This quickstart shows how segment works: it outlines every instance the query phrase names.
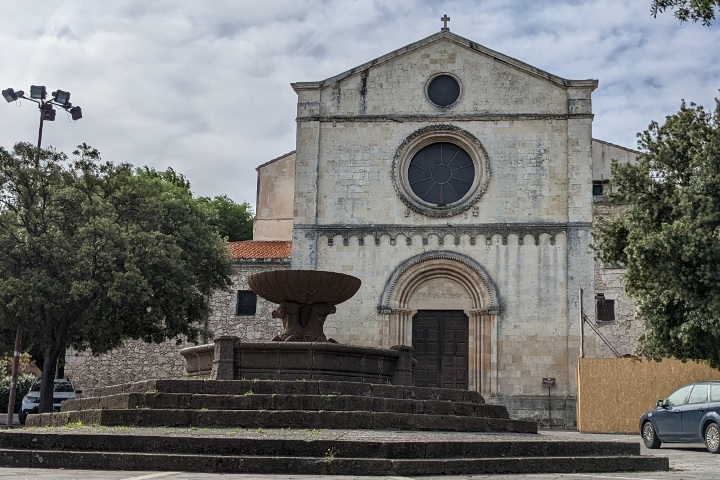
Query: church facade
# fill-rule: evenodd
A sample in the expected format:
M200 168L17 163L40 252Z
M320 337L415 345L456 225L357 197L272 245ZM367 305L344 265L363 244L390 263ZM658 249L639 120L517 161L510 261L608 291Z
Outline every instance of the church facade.
M599 274L590 249L592 224L599 198L597 189L608 188L610 158L632 162L635 152L592 139L592 93L599 84L596 80L566 80L491 50L446 30L323 81L292 84L298 96L292 252L292 268L337 271L357 276L363 283L359 292L327 320L326 332L340 342L375 346L412 345L417 355L416 385L467 388L530 413L546 408L549 383L560 415L573 416L576 362L581 350L580 290L585 291L585 311L593 312L598 299L609 306L615 299L596 297L595 286L607 282L608 297L618 297L606 272ZM604 347L591 333L582 341L585 355L602 356Z
M550 414L555 425L575 424L576 364L581 352L590 357L613 354L594 332L581 330L581 308L620 354L632 354L641 328L631 301L623 295L622 269L597 264L590 249L592 223L597 216L612 213L607 201L611 160L633 162L638 152L592 138L592 95L598 80L567 80L486 48L443 28L440 32L323 81L292 83L298 97L296 151L259 166L254 240L235 247L236 273L232 292L217 292L209 328L248 339L264 339L277 322L269 317L270 307L257 298L258 309L243 310L252 294L247 286L247 274L265 269L287 268L337 271L362 279L360 291L327 318L325 333L341 343L372 346L410 345L416 350L416 385L474 389L491 401L507 405L513 417L542 420ZM83 362L68 357L70 370L82 371ZM268 244L284 251L275 259L267 254ZM104 383L90 376L82 384Z

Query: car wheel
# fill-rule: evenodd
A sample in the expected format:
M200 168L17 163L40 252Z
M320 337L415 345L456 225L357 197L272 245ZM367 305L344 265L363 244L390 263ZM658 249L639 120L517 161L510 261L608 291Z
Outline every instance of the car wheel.
M642 431L642 435L643 441L646 447L650 449L655 449L659 448L662 442L658 437L654 428L651 422L649 420L643 424Z
M704 437L706 446L709 452L716 454L720 452L720 427L715 423L710 423L706 429Z

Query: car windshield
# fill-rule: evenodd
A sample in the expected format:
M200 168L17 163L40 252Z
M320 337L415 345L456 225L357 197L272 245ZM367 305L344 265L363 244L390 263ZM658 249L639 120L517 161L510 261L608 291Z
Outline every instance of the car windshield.
M683 387L670 395L665 402L666 405L671 406L684 405L689 392L693 385L689 385L684 387Z
M64 381L62 382L54 382L54 392L59 393L65 393L74 392L74 388L71 382ZM35 392L39 392L41 388L41 383L38 381L31 387L30 391Z

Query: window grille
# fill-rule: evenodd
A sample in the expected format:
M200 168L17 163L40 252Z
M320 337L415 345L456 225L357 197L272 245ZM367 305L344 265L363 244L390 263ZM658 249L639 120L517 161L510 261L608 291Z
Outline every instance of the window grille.
M615 321L614 300L610 300L605 298L604 294L596 294L596 317L598 322L611 322Z
M239 290L237 294L236 315L255 315L256 313L257 296L254 292L247 290Z

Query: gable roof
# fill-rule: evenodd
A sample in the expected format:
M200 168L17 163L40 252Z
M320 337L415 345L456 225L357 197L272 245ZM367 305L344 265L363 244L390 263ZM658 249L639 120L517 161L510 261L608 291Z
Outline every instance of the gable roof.
M237 242L227 242L227 248L233 260L266 259L283 259L290 258L292 241L237 241Z
M268 161L256 167L256 171L269 165L278 161L286 158L296 153L296 149L292 151L278 157Z
M598 80L589 79L583 80L570 80L554 75L523 62L490 49L463 37L447 31L442 31L410 44L337 75L321 81L313 82L296 82L290 84L295 91L318 89L326 85L335 83L357 73L399 57L408 53L444 39L448 40L469 49L491 57L497 61L507 64L536 77L544 79L565 88L571 87L590 88L594 90L598 85Z

